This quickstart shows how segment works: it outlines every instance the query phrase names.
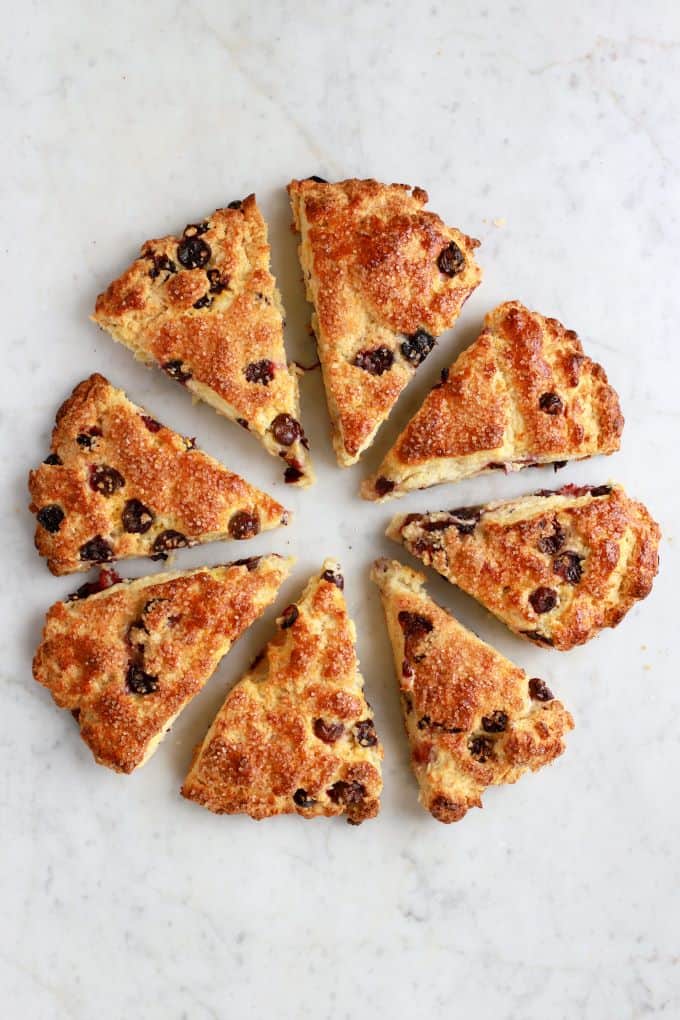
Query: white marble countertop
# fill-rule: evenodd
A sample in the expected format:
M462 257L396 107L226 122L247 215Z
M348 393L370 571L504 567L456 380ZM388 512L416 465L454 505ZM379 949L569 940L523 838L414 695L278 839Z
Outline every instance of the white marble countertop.
M325 1018L453 1016L513 1020L680 1016L679 736L677 635L679 390L678 289L680 9L667 2L392 3L92 3L66 1L18 6L4 18L0 92L5 140L1 174L3 337L1 476L9 506L3 542L2 724L2 916L0 959L3 1015L42 1018ZM326 554L341 557L367 686L386 748L383 814L357 830L340 822L214 817L177 794L193 748L228 688L272 629L273 609L241 640L144 770L127 778L95 766L72 721L31 678L30 663L47 606L74 588L73 578L53 579L34 552L25 475L45 454L56 408L79 379L95 370L295 509L294 526L255 538L246 551L294 552L299 560L277 606L291 600ZM513 787L496 789L460 825L442 826L417 807L381 608L366 572L375 555L400 552L380 536L392 509L360 502L356 489L445 364L477 334L484 313L500 301L515 297L575 328L618 388L627 421L620 455L562 471L559 481L618 479L648 504L663 526L662 570L651 597L588 646L560 656L520 642L469 599L430 574L429 591L499 649L546 678L573 711L577 726L562 760ZM96 293L131 260L142 240L169 232L254 189L271 226L274 264L287 308L289 355L311 361L312 350L284 187L291 176L376 176L424 186L433 210L480 239L485 280L405 396L362 466L343 473L333 464L318 371L303 379L303 413L320 478L313 491L286 491L277 464L237 429L131 358L87 321ZM554 479L543 469L411 495L397 509L429 509L529 491ZM233 544L179 554L178 567L233 559ZM137 560L124 573L141 575L150 568Z

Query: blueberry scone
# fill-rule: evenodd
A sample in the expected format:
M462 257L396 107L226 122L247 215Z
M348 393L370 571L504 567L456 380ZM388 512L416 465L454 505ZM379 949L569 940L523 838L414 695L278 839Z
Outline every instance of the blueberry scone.
M481 272L473 256L479 242L446 224L435 214L422 210L429 198L424 190L397 184L385 185L373 180L349 180L333 184L312 178L292 181L288 186L295 226L301 235L299 251L308 300L313 304L312 326L316 335L331 420L335 452L342 467L355 463L371 442L402 391L432 349L438 335L453 326L466 299L481 281Z
M642 504L629 498L620 485L582 486L568 485L556 491L545 490L513 500L434 513L399 515L390 524L387 534L478 601L516 633L536 643L564 650L586 642L604 628L617 626L635 602L649 595L658 567L659 527Z
M85 586L68 602L57 602L48 612L42 639L33 662L34 679L49 689L57 705L72 712L97 762L127 774L148 760L180 711L204 686L231 645L273 600L293 561L272 555L223 566L163 574L122 582L114 574L104 578L101 585Z
M134 556L149 556L163 560L173 549L221 539L245 539L289 521L284 507L197 448L193 439L179 435L127 399L125 394L96 373L79 384L58 411L49 456L29 477L30 510L37 515L35 545L55 575L90 569L91 565Z
M287 606L278 621L278 633L228 695L195 756L181 793L217 813L246 813L255 819L294 812L307 818L345 814L354 825L379 813L382 749L365 696L355 648L356 634L342 594L343 580L337 561L325 560L320 574L311 579L298 602Z
M420 787L420 802L439 822L458 822L470 807L482 807L481 796L488 786L513 783L529 770L536 771L563 753L566 733L573 728L573 718L540 678L528 678L524 671L461 625L455 618L434 603L423 589L424 576L394 561L377 560L370 575L380 589L399 682L404 721L411 748L411 763Z
M430 393L396 441L374 476L363 483L362 494L368 500L383 500L444 482L452 482L496 469L508 471L546 464L555 464L618 451L624 421L616 392L608 383L604 369L585 355L577 335L556 320L528 310L516 300L501 305L486 316L483 333L462 353Z
M93 319L145 363L156 363L172 378L186 387L191 393L257 436L271 454L282 457L286 463L285 478L288 483L306 486L313 480L305 434L300 423L297 369L287 365L283 337L283 306L271 271L267 228L253 195L216 212L205 221L187 226L181 237L170 236L144 243L140 257L98 297Z

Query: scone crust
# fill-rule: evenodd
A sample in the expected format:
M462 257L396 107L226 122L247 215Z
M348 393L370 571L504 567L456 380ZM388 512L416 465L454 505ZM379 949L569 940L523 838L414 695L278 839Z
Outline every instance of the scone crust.
M293 180L288 187L296 229L301 233L300 256L308 299L315 308L312 324L315 331L333 429L333 443L339 463L344 466L354 463L369 444L414 372L417 363L403 355L402 343L422 329L434 339L454 324L467 297L481 281L481 271L473 258L478 242L422 208L429 198L424 190L400 184L385 185L374 180L348 180L328 185L308 180ZM377 375L354 364L358 354L385 348L394 361ZM464 258L464 267L451 277L440 270L438 257L453 241Z
M127 774L146 761L180 710L203 687L232 643L272 602L293 561L272 555L242 563L153 576L115 584L87 598L54 604L48 612L42 639L33 661L34 678L49 690L58 706L73 711L83 737L98 763Z
M555 491L546 490L514 500L436 513L396 516L386 532L416 556L482 603L514 632L538 644L565 650L584 643L605 628L617 626L635 602L648 596L658 569L659 527L642 504L628 497L620 485L582 486L569 485Z
M384 500L414 489L465 478L495 469L516 470L533 465L585 458L618 450L624 422L616 392L608 382L604 368L585 355L577 334L556 320L531 311L517 301L503 303L486 316L483 333L461 355L432 390L392 447L375 475L361 487L365 499Z
M278 622L279 632L228 695L202 744L196 750L193 763L182 789L182 795L218 813L246 813L256 819L295 812L307 818L345 814L353 825L378 814L383 750L374 729L373 714L366 701L355 649L356 634L337 579L341 579L339 563L326 559L319 575L312 578L298 602L287 607Z
M175 547L234 537L248 537L289 522L289 514L283 506L195 447L195 441L162 425L144 409L136 405L98 373L80 383L58 411L48 461L29 473L30 510L37 515L46 507L57 507L64 515L56 531L49 530L37 520L35 545L55 575L88 570L94 563L150 554L163 559L164 538L171 532ZM91 551L93 538L103 540L99 558L84 557L80 550ZM126 526L144 530L128 531Z
M258 436L269 452L284 459L288 466L287 481L304 486L313 481L306 439L300 425L297 368L287 366L283 338L283 306L270 269L270 253L266 224L252 194L234 208L217 209L204 223L188 225L182 237L170 236L145 242L139 258L97 298L93 320L145 362L156 362L193 394ZM280 427L280 415L288 415L296 422L293 430ZM297 434L291 443L279 442ZM187 255L187 239L194 245Z
M404 720L411 747L412 766L420 787L420 801L437 820L448 823L460 820L470 807L482 807L481 794L490 785L514 783L528 770L535 771L554 760L565 750L565 735L574 725L570 714L545 686L549 701L531 698L529 679L525 672L470 632L431 600L423 589L424 576L395 561L379 560L374 565L371 577L380 588L399 681Z

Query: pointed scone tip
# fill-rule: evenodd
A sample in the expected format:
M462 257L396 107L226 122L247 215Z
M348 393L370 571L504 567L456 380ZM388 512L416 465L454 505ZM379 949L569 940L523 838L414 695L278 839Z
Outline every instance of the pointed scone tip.
M278 631L226 699L195 755L181 794L216 813L245 813L258 820L276 815L296 813L306 818L344 814L353 825L378 815L383 751L374 726L373 712L366 701L355 648L356 634L342 594L344 583L339 562L327 558L318 574L312 577L297 602L287 606L277 620Z
M566 486L556 490L544 490L516 499L434 513L397 515L389 525L386 534L481 603L517 634L537 644L564 651L589 640L603 629L617 626L635 603L649 595L658 567L659 527L643 504L628 497L620 484Z
M181 237L169 236L144 243L140 257L97 298L93 320L147 364L155 364L214 409L255 435L270 453L286 462L285 481L303 487L314 481L307 441L300 422L298 372L294 365L287 366L283 335L283 305L271 270L267 228L253 194L242 200L216 211L203 222L187 225Z
M481 281L481 272L473 256L479 242L422 209L428 200L425 190L398 184L386 185L373 180L347 180L332 184L311 178L292 181L288 187L296 230L301 234L299 253L308 300L315 307L311 325L316 335L332 427L333 445L341 467L355 463L374 438L401 393L434 346L437 337L454 324L466 299Z
M527 771L537 771L564 752L566 733L573 728L573 718L540 678L529 678L525 672L461 625L453 616L435 604L423 588L424 576L395 561L384 559L375 562L370 576L380 589L399 682L404 722L411 747L411 763L420 788L419 801L437 820L447 823L462 819L470 807L482 807L481 796L488 786L514 783Z
M98 763L126 774L147 762L181 710L202 688L232 644L274 599L294 560L272 554L218 567L162 574L123 582L115 575L104 576L99 585L85 585L68 602L56 602L48 612L40 646L33 660L34 678L49 690L58 706L71 711L78 723L82 737Z
M624 422L616 392L609 383L603 367L586 356L577 335L556 320L528 310L519 301L509 301L487 314L482 334L443 374L389 451L375 474L361 485L361 494L366 500L383 501L416 489L454 482L494 470L517 471L524 468L552 464L556 469L566 462L618 451Z
M35 545L56 575L87 570L96 565L139 555L165 560L175 549L225 539L246 539L289 522L290 514L283 506L196 447L195 439L180 435L135 404L98 373L81 382L57 412L49 457L29 475L30 509L37 516Z

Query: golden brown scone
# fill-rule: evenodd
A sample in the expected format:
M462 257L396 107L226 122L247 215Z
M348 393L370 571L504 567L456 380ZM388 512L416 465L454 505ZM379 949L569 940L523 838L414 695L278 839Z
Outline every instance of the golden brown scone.
M283 306L269 267L270 248L267 239L267 229L253 194L216 212L202 223L187 225L181 238L172 236L146 242L137 260L97 298L93 320L147 364L155 362L172 378L186 386L193 395L256 435L270 453L286 461L285 481L307 486L313 479L306 438L300 424L297 369L287 366L283 338Z
M306 818L344 814L353 825L378 815L383 751L375 730L373 714L366 701L355 649L355 628L348 615L342 591L344 582L337 561L326 560L319 575L311 579L298 602L287 607L278 621L280 631L257 658L248 672L232 689L196 753L181 793L217 813L246 813L255 819L294 812Z
M479 601L514 632L538 644L566 650L589 640L605 627L616 627L635 602L648 596L658 569L659 527L642 504L629 498L619 484L595 486L567 485L556 491L544 490L518 499L439 512L394 517L386 534L404 545L409 551Z
M384 500L411 490L459 480L495 469L512 470L611 453L619 449L624 421L617 396L601 366L584 355L577 333L565 329L559 321L531 312L515 300L498 307L487 315L483 332L443 375L394 444L375 475L363 482L362 495L368 500Z
M527 770L536 771L563 753L565 734L573 728L573 718L540 678L528 678L524 671L474 635L432 601L423 589L424 576L394 561L377 560L370 575L380 589L399 680L404 721L410 743L412 766L420 787L420 801L439 822L459 821L470 807L482 807L481 795L489 785L515 783Z
M42 640L33 661L34 678L49 689L58 706L72 711L97 762L127 774L148 760L180 711L204 686L231 645L273 600L293 561L272 555L217 567L162 574L117 584L118 578L103 578L101 592L66 602L57 602L48 612Z
M397 184L386 185L373 180L346 180L332 185L313 178L292 181L288 187L296 229L302 234L299 252L308 299L313 305L312 327L316 335L332 426L333 443L340 466L353 465L369 445L418 366L432 350L436 337L454 324L465 301L482 279L473 252L480 243L446 224L436 215L422 210L429 198L424 190Z
M86 570L94 564L135 556L149 556L162 560L175 548L229 538L244 539L288 522L289 514L284 507L196 448L195 442L164 426L96 373L79 384L58 411L48 459L29 475L30 510L37 515L35 543L54 575Z

